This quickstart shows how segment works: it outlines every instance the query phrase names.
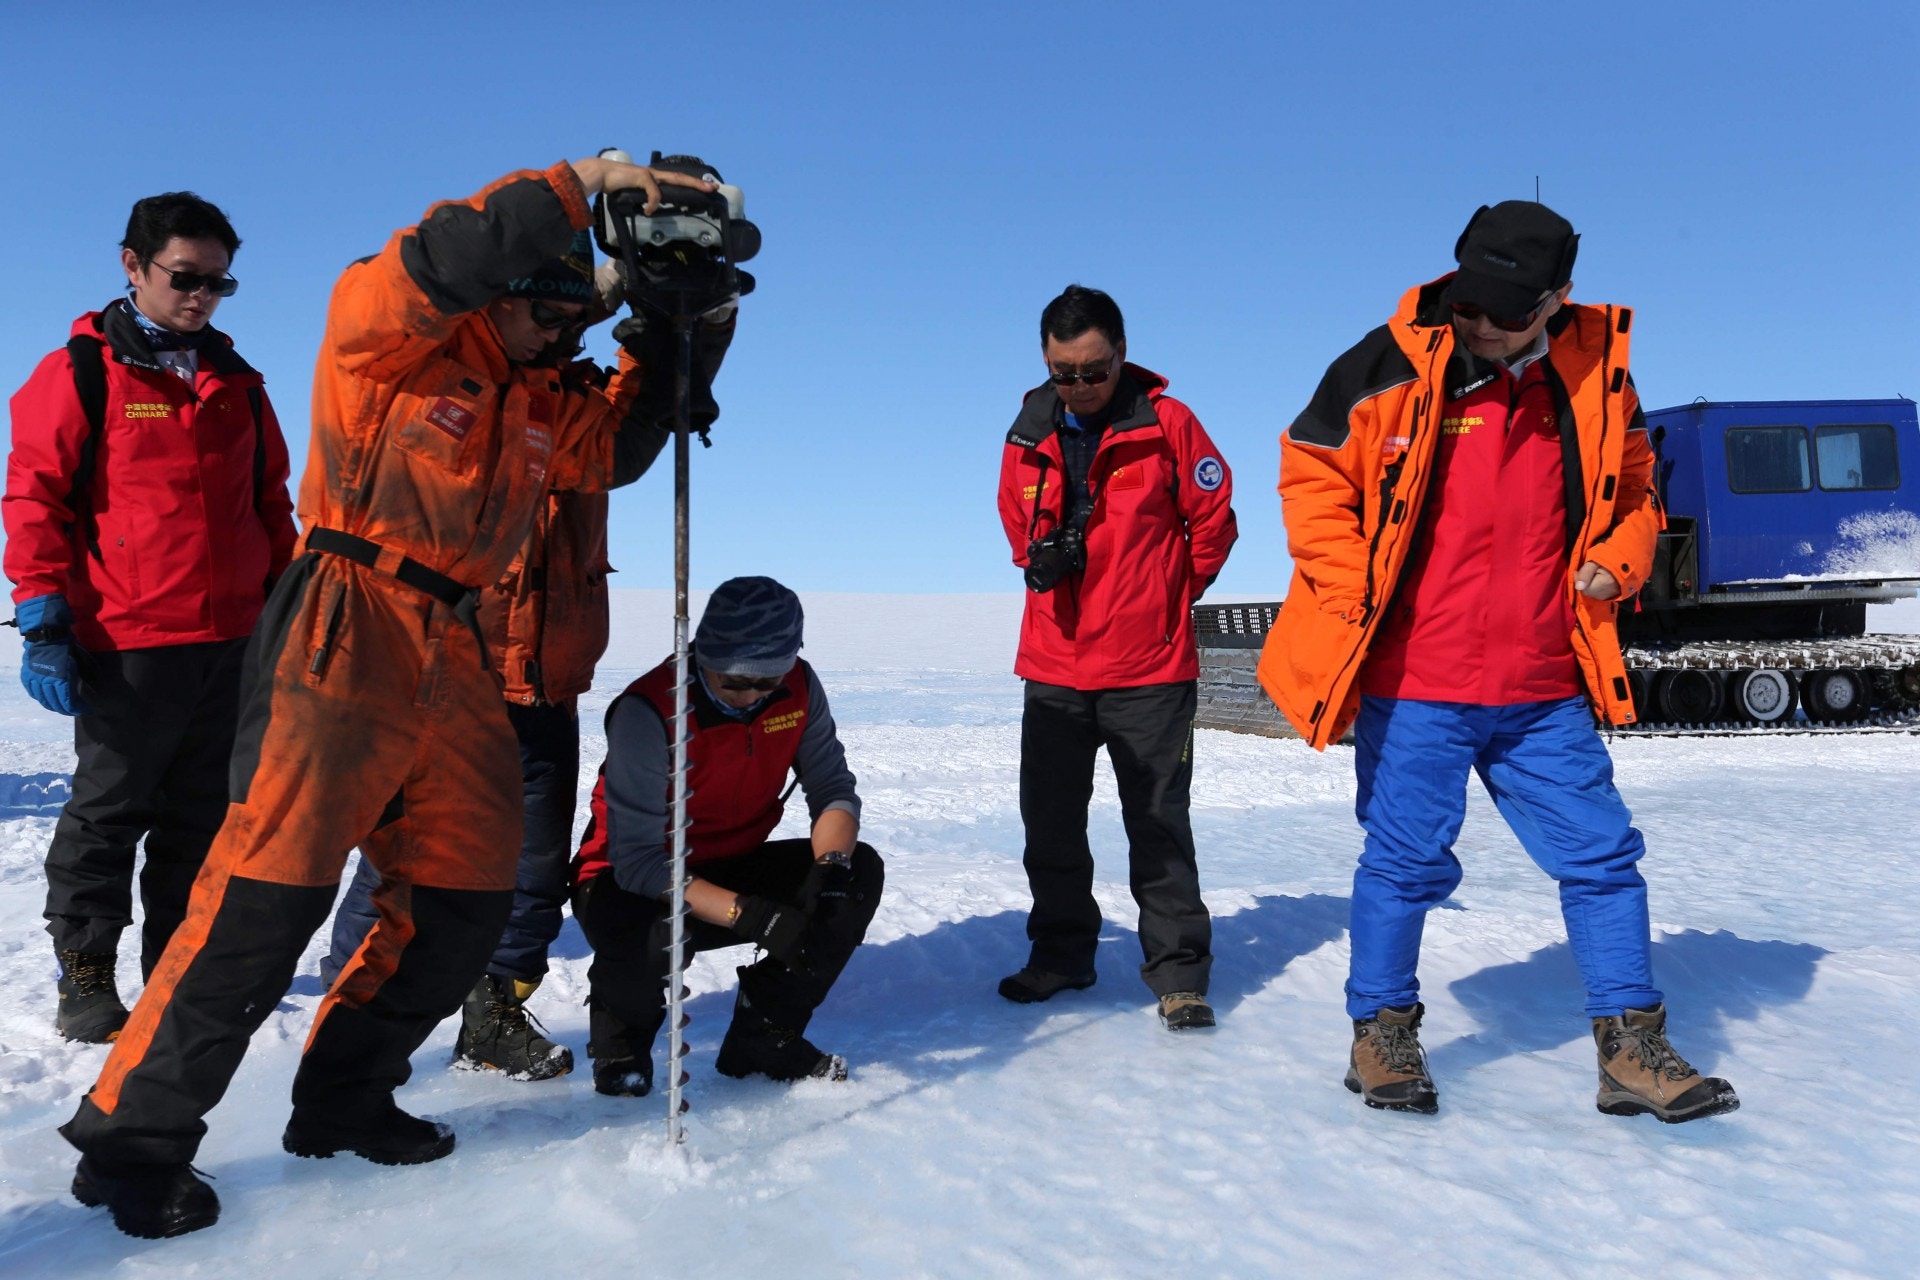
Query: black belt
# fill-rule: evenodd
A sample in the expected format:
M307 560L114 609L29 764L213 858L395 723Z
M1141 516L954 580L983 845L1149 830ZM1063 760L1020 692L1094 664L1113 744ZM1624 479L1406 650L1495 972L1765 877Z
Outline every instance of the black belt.
M472 601L476 591L408 557L402 557L390 574L397 580L429 595L450 607L458 609ZM308 531L306 544L309 549L340 556L369 568L381 569L379 562L386 549L376 542L329 528L315 527Z
M478 619L479 593L404 555L391 572L391 576L448 606L473 635L478 646L482 669L490 668L489 646ZM316 527L307 531L307 550L340 556L379 572L386 572L380 562L388 550L376 542L329 528Z

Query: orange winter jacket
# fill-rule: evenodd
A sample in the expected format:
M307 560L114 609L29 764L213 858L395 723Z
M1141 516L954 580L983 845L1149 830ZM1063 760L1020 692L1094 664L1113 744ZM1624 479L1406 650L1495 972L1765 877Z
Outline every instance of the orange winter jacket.
M1282 435L1280 492L1294 571L1292 586L1262 652L1257 678L1298 732L1317 749L1341 738L1358 712L1358 673L1413 550L1432 473L1443 404L1472 390L1490 372L1463 348L1458 350L1443 293L1450 276L1407 292L1393 321L1373 331L1330 366L1311 402ZM1664 523L1652 485L1653 456L1628 367L1630 309L1569 303L1548 324L1547 375L1558 413L1567 515L1567 590L1573 609L1572 647L1590 700L1601 719L1619 725L1635 719L1615 626L1616 610L1636 593L1650 572L1657 535ZM1575 574L1592 559L1618 579L1622 593L1613 601L1595 601L1574 590Z
M303 528L326 527L369 539L469 587L496 583L522 548L549 489L603 491L612 481L617 420L635 400L639 370L623 351L620 370L607 390L572 391L554 368L512 364L484 307L547 259L562 255L590 218L587 199L570 165L563 162L548 170L511 173L468 200L437 203L417 226L397 232L381 252L348 268L335 287L315 378L310 453L298 506Z
M507 700L520 705L557 704L587 691L609 640L608 497L602 493L555 490L539 508L531 534L503 578L480 596L479 623L488 643L493 669L502 675ZM628 485L643 475L670 439L678 414L671 334L662 325L637 344L643 353L636 363L630 349L624 358L626 387L637 387L618 430L611 487ZM690 423L697 430L711 425L720 415L710 390L734 334L735 317L698 324L694 336ZM561 385L573 393L608 384L607 372L587 358L561 366Z
M533 533L505 576L481 597L480 624L489 644L492 667L502 675L506 700L518 704L559 703L587 691L609 640L608 575L613 572L607 556L609 498L604 494L557 491L551 494L537 516Z

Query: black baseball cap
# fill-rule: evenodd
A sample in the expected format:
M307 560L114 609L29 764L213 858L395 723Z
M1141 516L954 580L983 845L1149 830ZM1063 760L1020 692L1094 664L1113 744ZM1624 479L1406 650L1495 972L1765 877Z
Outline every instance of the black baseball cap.
M1532 312L1543 294L1569 283L1580 239L1568 221L1541 203L1515 200L1479 208L1456 242L1455 256L1460 268L1446 291L1447 302L1473 305L1494 316L1518 318Z

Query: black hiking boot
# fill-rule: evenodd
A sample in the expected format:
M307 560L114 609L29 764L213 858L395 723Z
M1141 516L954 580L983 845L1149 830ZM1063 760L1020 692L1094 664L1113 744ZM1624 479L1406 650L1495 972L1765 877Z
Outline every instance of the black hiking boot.
M1159 1018L1167 1030L1177 1032L1208 1029L1216 1027L1215 1014L1205 996L1196 992L1174 992L1159 996Z
M327 1158L346 1150L381 1165L410 1165L426 1163L447 1156L455 1147L455 1136L451 1126L409 1115L388 1100L383 1114L373 1119L350 1122L295 1112L283 1133L282 1146L289 1154L305 1158Z
M56 1031L64 1038L82 1043L105 1044L116 1039L130 1015L118 995L115 980L116 956L112 953L88 953L62 949L58 954L62 972L57 984L58 1000Z
M653 1083L653 1067L650 1057L645 1058L594 1059L592 1072L595 1091L606 1096L641 1097L650 1094Z
M1087 989L1095 984L1097 974L1091 971L1082 975L1063 975L1035 969L1029 966L1002 980L998 987L998 993L1004 998L1014 1002L1026 1004L1046 1001L1062 991Z
M1380 1009L1373 1018L1354 1020L1354 1038L1345 1085L1371 1108L1426 1114L1438 1113L1437 1092L1428 1073L1426 1058L1417 1035L1424 1013L1423 1003L1407 1007Z
M453 1065L464 1068L498 1070L516 1080L546 1080L566 1075L573 1069L572 1051L547 1039L537 1021L525 1010L524 1001L538 985L486 974L466 998L462 1010L462 1024L454 1046Z
M107 1206L117 1228L127 1235L145 1239L171 1238L214 1225L221 1207L213 1190L187 1163L159 1164L121 1163L82 1155L70 1189L76 1201L87 1207Z
M797 1031L774 1024L753 1006L745 990L744 983L737 994L735 1012L714 1064L720 1074L739 1079L760 1073L774 1080L788 1082L811 1078L842 1082L849 1078L845 1058L818 1050Z

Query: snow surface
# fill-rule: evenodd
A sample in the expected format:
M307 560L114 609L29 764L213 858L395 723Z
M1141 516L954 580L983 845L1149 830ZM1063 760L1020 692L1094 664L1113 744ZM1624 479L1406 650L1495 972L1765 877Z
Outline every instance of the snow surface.
M225 1206L217 1227L173 1242L135 1242L66 1196L74 1155L54 1132L92 1082L106 1050L58 1040L39 865L72 759L65 723L28 704L9 669L0 680L0 1276L1089 1276L1412 1275L1913 1276L1920 1267L1920 1112L1904 1094L1920 1037L1920 865L1912 847L1920 736L1618 741L1619 782L1648 837L1656 961L1681 1051L1740 1089L1741 1112L1681 1127L1597 1114L1592 1049L1551 883L1533 868L1477 790L1459 850L1469 875L1454 901L1431 917L1425 951L1426 1040L1443 1101L1435 1119L1366 1111L1340 1084L1350 1031L1341 1009L1349 871L1358 848L1350 757L1285 741L1200 732L1193 808L1207 898L1216 915L1218 1032L1177 1038L1159 1029L1140 981L1117 802L1104 767L1092 825L1108 922L1097 987L1032 1008L1000 1001L992 986L1023 961L1025 892L1015 786L1020 695L1010 667L1019 598L813 595L807 655L822 669L866 798L866 836L890 859L887 900L810 1036L853 1062L850 1084L734 1082L711 1070L741 952L703 956L692 972L689 1144L666 1150L663 1101L599 1098L584 1072L543 1084L447 1070L451 1022L422 1047L401 1105L455 1124L461 1144L448 1160L408 1170L287 1158L278 1147L291 1074L319 994L317 936L292 990L256 1038L200 1154ZM616 592L616 643L585 717L671 646L666 593ZM533 1009L584 1063L586 947L570 920ZM1920 605L1875 610L1876 629L1920 630ZM120 968L123 992L139 982L131 954ZM588 776L604 745L589 734Z

